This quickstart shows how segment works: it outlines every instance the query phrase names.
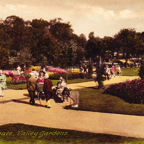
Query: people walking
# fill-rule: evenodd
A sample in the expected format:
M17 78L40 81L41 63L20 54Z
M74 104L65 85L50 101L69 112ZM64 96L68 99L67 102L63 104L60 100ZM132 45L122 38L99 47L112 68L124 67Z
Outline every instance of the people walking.
M50 99L52 96L52 83L50 79L49 81L49 77L47 73L46 73L44 77L44 84L43 91L46 97L46 103L45 107L51 108L50 107ZM47 104L48 104L48 105L47 106Z
M27 88L30 96L30 105L32 103L33 106L35 103L35 99L34 101L35 95L35 94L37 83L36 78L35 78L33 73L30 73L30 77L31 76L28 80L27 84Z
M115 66L113 65L111 69L112 77L115 77Z
M118 65L117 69L117 73L119 76L120 77L122 73L120 66Z
M0 70L0 97L4 97L4 89L8 88L7 87L6 82L6 78L5 74L2 73L2 70Z

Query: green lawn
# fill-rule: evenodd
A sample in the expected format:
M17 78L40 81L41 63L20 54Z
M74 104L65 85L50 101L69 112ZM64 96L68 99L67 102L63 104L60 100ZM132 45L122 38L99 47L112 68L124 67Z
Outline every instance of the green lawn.
M122 68L122 75L127 76L138 76L138 72L140 72L138 70L140 69L138 68Z
M77 79L69 80L66 82L69 84L74 83L78 83L90 81L93 81L93 79L86 79L88 78L80 79L81 78ZM9 90L10 89L26 89L26 83L22 84L12 85L12 84L7 86ZM58 81L58 80L51 80L54 87L57 83Z
M114 96L107 94L103 94L103 89L99 90L95 88L87 88L83 89L79 89L75 90L80 92L80 105L78 110L93 111L98 112L111 113L122 114L133 115L137 115L144 116L144 105L142 104L130 104L115 96ZM69 108L71 107L67 107L65 108Z
M133 138L120 136L104 134L98 134L85 132L69 130L59 129L48 128L35 126L30 125L18 124L10 124L6 125L0 126L0 143L3 144L52 144L70 144L83 143L87 144L89 143L93 144L100 143L98 144L119 143L130 144L139 143L144 144L144 139L138 138Z

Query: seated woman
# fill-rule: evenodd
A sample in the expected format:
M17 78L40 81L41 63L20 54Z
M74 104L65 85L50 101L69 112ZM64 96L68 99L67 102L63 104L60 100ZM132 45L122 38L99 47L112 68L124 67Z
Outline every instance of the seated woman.
M69 88L67 86L67 84L64 78L60 77L58 83L57 84L57 88L56 92L57 96L62 96L62 94L65 88Z

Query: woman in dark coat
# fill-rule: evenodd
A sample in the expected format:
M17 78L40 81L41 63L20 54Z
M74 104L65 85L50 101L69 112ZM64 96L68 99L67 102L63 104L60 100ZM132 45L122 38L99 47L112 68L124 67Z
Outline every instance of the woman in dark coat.
M48 79L49 77L47 73L46 73L44 77L44 83L43 92L45 93L46 99L46 107L50 108L50 99L52 96L52 82ZM48 107L47 105L48 102Z

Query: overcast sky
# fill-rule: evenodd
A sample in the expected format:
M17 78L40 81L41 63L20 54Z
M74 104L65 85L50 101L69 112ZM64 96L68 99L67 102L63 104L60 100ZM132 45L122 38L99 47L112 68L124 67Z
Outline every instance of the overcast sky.
M41 18L48 21L55 18L62 18L64 23L69 21L72 26L73 29L75 34L80 35L82 32L87 38L89 34L89 33L93 31L96 37L97 36L101 37L108 36L113 36L121 30L119 29L128 28L135 28L136 32L140 32L144 31L144 0L1 0L0 3L0 19L1 17L4 21L5 20L7 16L15 15L20 17L24 19L25 20L40 19Z

